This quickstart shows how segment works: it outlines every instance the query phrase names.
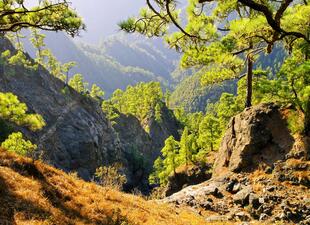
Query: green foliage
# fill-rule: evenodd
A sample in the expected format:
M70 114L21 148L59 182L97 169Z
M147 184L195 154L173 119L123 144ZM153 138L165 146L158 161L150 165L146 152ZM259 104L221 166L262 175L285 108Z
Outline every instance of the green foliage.
M36 56L35 60L38 65L42 66L47 70L54 76L63 81L67 84L68 83L69 75L70 70L77 64L74 62L68 62L63 64L57 60L55 56L53 54L50 49L45 49L46 45L44 44L44 40L46 36L42 34L36 29L32 29L31 36L30 40L37 52L36 51Z
M113 125L117 122L114 121L119 117L119 113L117 109L115 108L110 100L107 100L103 101L101 106L103 111L106 115L108 119L112 122L112 126Z
M296 134L297 133L299 134L303 132L305 128L304 126L303 119L301 115L298 111L295 111L291 110L288 115L287 121L289 130L290 130L292 134Z
M141 9L139 16L130 18L126 21L120 23L120 28L127 32L136 32L148 36L162 36L170 46L183 53L180 65L184 68L195 68L201 75L201 81L203 85L208 85L225 81L239 79L243 77L242 73L247 65L247 75L249 82L245 83L246 87L246 107L252 106L252 72L254 68L254 63L265 53L270 54L274 50L274 46L278 43L286 48L289 52L302 42L304 55L309 55L309 29L310 25L309 21L310 7L307 1L286 2L276 3L273 1L246 1L242 0L226 1L214 0L208 9L203 8L209 0L189 0L186 9L186 20L179 19L183 9L182 4L177 1L162 1L150 0L145 8ZM172 24L177 30L168 28Z
M83 80L83 76L80 74L75 74L69 81L69 86L70 86L79 93L84 94L86 93L87 89L88 83L84 82Z
M73 9L71 9L69 3L66 1L58 1L56 4L54 1L46 0L37 2L35 6L29 7L23 1L15 0L10 0L6 1L0 1L0 11L2 12L0 18L1 23L0 30L2 32L7 32L9 31L16 32L24 28L29 28L33 27L45 30L60 31L64 31L73 36L78 34L79 30L84 28L83 22Z
M11 93L0 93L0 131L1 133L0 141L3 141L1 147L9 151L17 153L25 156L31 153L36 150L37 146L29 141L24 140L22 133L18 132L12 134L8 136L9 133L14 130L4 121L9 121L18 125L27 127L33 131L41 130L44 125L45 127L45 122L41 116L37 114L27 114L27 108L26 104L20 102L17 97ZM7 138L6 140L1 140L2 139Z
M202 74L197 73L193 75L186 78L177 85L175 89L172 93L169 99L170 107L173 108L181 107L185 109L186 112L192 112L205 111L206 105L210 103L218 101L220 97L223 92L227 92L234 93L236 88L235 82L225 82L221 85L201 85L201 78Z
M26 104L22 103L18 100L17 96L11 93L1 93L0 91L0 118L5 119L3 120L8 120L19 125L26 126L32 130L34 131L39 130L44 126L45 126L45 123L43 119L40 115L36 114L27 114L27 109L28 111Z
M90 96L95 99L100 101L101 100L103 99L104 95L105 94L103 90L95 84L93 84L90 91Z
M198 142L200 146L203 146L209 150L212 151L218 148L219 140L219 139L221 135L220 123L219 119L210 113L208 113L200 124L199 127L199 135Z
M184 164L188 165L193 162L193 155L195 154L198 147L196 141L194 134L189 134L189 131L187 127L185 127L183 131L179 145L180 147L178 159L179 157L179 160L180 164Z
M12 133L5 141L1 143L1 147L4 149L8 150L9 152L13 152L23 156L28 156L37 149L37 145L33 144L29 141L23 139L23 136L21 132L16 132L18 133Z
M198 164L205 162L206 155L210 152L218 149L221 138L225 131L230 118L238 113L242 110L242 104L238 103L238 97L228 93L223 93L219 101L214 104L209 103L205 114L201 112L197 113L192 113L186 114L184 110L180 109L176 109L174 112L177 119L184 125L184 129L180 141L176 141L173 137L169 137L165 142L165 146L161 151L161 156L154 162L153 171L149 178L150 183L158 184L162 186L166 185L168 181L168 177L181 165Z
M160 157L154 161L154 171L150 176L149 180L151 184L159 184L163 185L167 184L169 175L172 173L175 174L176 169L180 164L178 157L179 149L179 143L175 140L173 136L170 136L170 137L166 139L164 148L161 150L162 156L163 158Z
M164 105L162 101L163 95L159 82L151 82L149 83L140 83L135 86L128 86L125 91L119 89L114 92L110 100L104 102L102 105L103 110L108 114L111 119L115 118L115 112L117 111L124 114L130 114L136 117L141 121L148 118L154 117L157 122L161 122L161 109ZM116 110L112 109L115 108Z

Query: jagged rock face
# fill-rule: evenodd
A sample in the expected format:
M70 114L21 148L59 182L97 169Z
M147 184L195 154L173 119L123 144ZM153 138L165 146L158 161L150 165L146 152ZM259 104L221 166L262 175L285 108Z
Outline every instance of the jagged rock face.
M286 120L282 116L277 106L273 104L261 104L248 109L234 117L233 117L223 138L214 168L213 176L217 176L228 171L237 172L246 171L250 171L256 168L258 165L271 166L278 160L284 159L285 155L291 150L294 140L289 131L286 124Z
M164 146L165 141L169 136L173 136L176 140L180 139L179 131L181 127L179 123L175 117L172 111L165 106L164 105L161 109L161 121L157 122L153 116L142 122L144 128L146 128L150 131L148 133L152 140L152 142L156 150L153 155L153 159L155 159L160 155L160 151Z
M164 106L161 111L162 121L158 123L152 116L141 122L135 117L131 115L126 115L122 114L116 119L116 123L113 127L117 133L124 150L124 157L126 158L125 167L128 181L125 190L130 190L136 187L145 194L149 193L150 189L148 182L148 177L152 170L153 164L156 159L160 154L161 149L164 145L164 141L172 134L176 139L179 139L178 131L181 127L170 110Z
M124 156L126 160L124 167L126 168L125 172L127 177L127 183L124 188L127 190L131 190L136 187L144 193L149 193L148 177L152 167L153 163L153 156L155 149L151 139L149 135L144 129L137 118L131 115L120 114L120 115L116 120L116 124L113 126L119 137L122 147L124 150Z
M30 112L41 114L48 125L43 130L35 133L22 128L17 128L23 131L28 138L37 143L40 151L38 155L51 164L66 171L77 171L81 177L87 180L91 178L97 167L104 165L113 161L122 159L121 150L116 134L97 103L90 99L77 93L72 89L68 87L68 91L64 92L64 83L52 76L42 68L37 71L27 70L22 67L18 67L14 66L9 68L13 73L9 75L7 68L2 68L2 72L0 75L0 91L5 92L12 92L19 97L21 101L26 103ZM11 44L5 39L0 39L0 52L9 49L13 52L15 51Z

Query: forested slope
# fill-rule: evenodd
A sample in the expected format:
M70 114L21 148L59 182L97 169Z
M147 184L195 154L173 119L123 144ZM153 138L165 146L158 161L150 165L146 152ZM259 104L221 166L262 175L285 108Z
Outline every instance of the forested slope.
M160 40L153 41L139 37L131 37L121 34L115 35L105 39L96 45L79 42L75 42L63 33L44 33L46 36L45 41L46 47L50 49L57 59L63 63L72 61L76 62L76 66L71 69L70 74L81 73L89 84L95 83L105 91L107 96L111 95L113 91L119 88L124 89L129 85L133 85L139 82L158 81L167 86L171 85L171 73L175 69L175 65L179 55L165 48ZM26 51L34 58L36 52L28 40L31 36L28 31L24 33L26 37L21 39L25 46Z

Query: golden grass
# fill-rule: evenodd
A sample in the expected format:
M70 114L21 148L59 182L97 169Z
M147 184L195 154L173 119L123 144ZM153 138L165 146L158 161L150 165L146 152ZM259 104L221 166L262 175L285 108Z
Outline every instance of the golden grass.
M29 225L70 224L74 225L85 224L142 224L159 225L163 224L186 225L201 225L206 224L205 220L198 215L185 209L178 209L153 201L147 201L140 197L122 193L108 188L104 188L92 183L85 182L38 161L34 162L30 159L19 157L0 149L0 224L22 224Z

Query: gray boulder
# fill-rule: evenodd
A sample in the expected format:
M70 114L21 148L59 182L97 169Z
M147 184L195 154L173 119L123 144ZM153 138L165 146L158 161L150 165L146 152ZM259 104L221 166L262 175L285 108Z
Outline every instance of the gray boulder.
M286 154L289 152L293 145L294 141L293 137L291 136L286 124L286 120L283 117L277 105L273 104L261 104L247 109L233 118L230 123L221 143L218 156L214 166L213 177L218 176L228 171L237 172L249 172L257 168L258 165L273 166L274 162L285 159Z

